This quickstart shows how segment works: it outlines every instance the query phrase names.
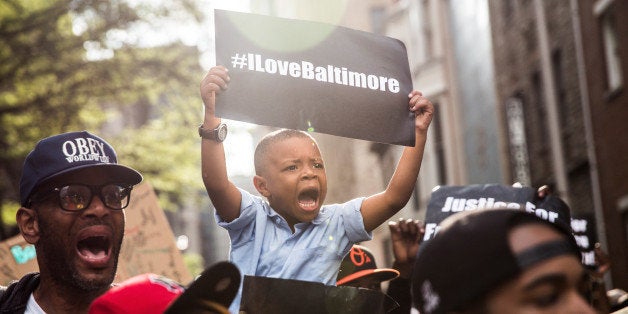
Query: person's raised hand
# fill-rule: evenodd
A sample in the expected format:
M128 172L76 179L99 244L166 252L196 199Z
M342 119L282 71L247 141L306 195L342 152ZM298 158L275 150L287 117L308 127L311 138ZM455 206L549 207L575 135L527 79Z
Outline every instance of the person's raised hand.
M431 122L434 112L434 106L421 92L417 91L413 91L407 96L410 98L409 103L410 111L414 113L415 117L415 126L416 130L423 133L426 132Z
M610 258L606 252L602 248L600 243L595 243L594 247L594 251L596 264L596 269L594 272L594 276L598 278L602 279L606 273L611 269L611 263Z
M401 277L406 278L410 277L416 256L425 231L424 225L421 221L413 219L407 219L399 218L399 221L390 221L388 224L391 235L391 239L394 257L395 259L393 267L399 271Z
M230 79L228 74L228 70L223 66L219 65L211 68L202 80L200 86L200 92L202 97L206 112L213 116L215 111L215 95L227 89Z

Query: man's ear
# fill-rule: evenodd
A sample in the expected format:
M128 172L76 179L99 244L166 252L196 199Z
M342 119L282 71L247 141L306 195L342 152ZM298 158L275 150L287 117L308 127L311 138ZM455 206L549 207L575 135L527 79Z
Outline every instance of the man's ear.
M21 207L16 214L16 221L21 233L26 241L31 244L37 243L40 235L39 234L38 218L37 213L35 210L23 207Z
M257 190L262 196L266 197L270 196L270 193L267 188L267 183L266 179L258 175L255 175L253 181L254 185Z

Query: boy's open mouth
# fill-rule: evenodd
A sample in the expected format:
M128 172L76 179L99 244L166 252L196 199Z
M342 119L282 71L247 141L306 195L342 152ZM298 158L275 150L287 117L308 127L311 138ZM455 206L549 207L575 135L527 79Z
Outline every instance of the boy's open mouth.
M309 211L314 210L318 207L318 203L319 193L318 189L312 188L301 191L298 196L298 203L300 207L304 210Z

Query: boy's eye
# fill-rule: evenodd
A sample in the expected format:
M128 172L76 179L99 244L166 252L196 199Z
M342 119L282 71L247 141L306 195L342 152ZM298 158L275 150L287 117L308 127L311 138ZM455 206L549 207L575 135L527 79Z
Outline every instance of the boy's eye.
M314 168L321 169L325 168L323 167L325 166L321 163L314 163Z
M285 170L287 170L292 171L297 169L296 165L291 165L285 168Z

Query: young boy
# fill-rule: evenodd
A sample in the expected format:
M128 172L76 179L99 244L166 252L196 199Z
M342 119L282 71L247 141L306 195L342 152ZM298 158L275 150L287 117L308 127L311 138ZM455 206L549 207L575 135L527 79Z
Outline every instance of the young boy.
M261 140L256 149L254 186L268 201L238 188L228 180L222 141L226 133L220 119L215 116L215 94L225 91L230 79L224 66L216 66L211 69L201 82L200 90L205 107L204 122L199 130L203 137L201 150L202 158L202 176L207 191L216 209L218 224L228 230L231 240L230 258L239 268L242 275L260 276L320 282L334 286L340 263L353 244L370 239L372 230L387 220L405 205L411 196L420 168L429 125L434 111L432 103L415 90L409 96L409 110L415 114L416 143L414 147L406 147L386 190L372 196L355 199L343 204L323 205L325 199L327 186L324 164L316 142L308 133L294 130L282 130L271 133ZM240 300L238 296L231 307L237 313Z

